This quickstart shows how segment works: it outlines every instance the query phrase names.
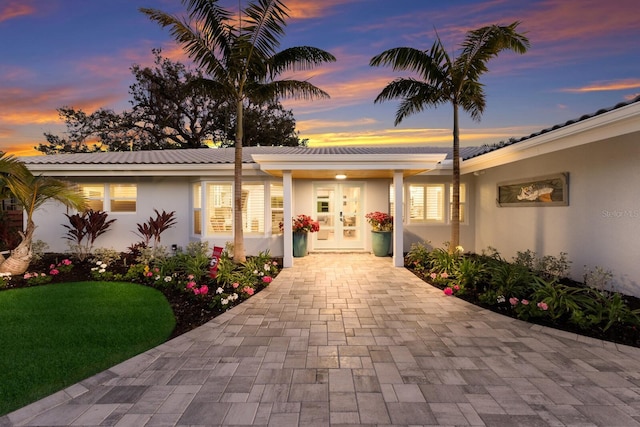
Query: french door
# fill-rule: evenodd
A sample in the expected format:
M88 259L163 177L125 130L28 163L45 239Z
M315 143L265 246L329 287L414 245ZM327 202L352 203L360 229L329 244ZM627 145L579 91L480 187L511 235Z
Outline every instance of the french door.
M321 223L319 232L311 234L313 241L313 248L317 250L364 250L363 231L364 215L362 211L364 188L364 183L342 183L329 182L314 184L315 218Z

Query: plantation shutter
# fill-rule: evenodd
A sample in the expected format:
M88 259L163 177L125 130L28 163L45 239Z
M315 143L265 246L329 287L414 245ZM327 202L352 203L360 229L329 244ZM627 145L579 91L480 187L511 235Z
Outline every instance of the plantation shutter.
M283 187L281 183L271 183L270 190L270 197L271 219L271 230L272 234L277 234L281 233L280 225L284 220L284 206Z
M206 199L208 216L208 220L206 225L208 234L221 234L219 233L229 234L232 230L233 218L232 205L233 197L232 184L228 183L207 183Z
M248 233L264 233L265 201L264 184L260 183L261 184L243 184L242 189L243 230Z
M113 212L136 212L137 187L136 184L110 184L110 210Z

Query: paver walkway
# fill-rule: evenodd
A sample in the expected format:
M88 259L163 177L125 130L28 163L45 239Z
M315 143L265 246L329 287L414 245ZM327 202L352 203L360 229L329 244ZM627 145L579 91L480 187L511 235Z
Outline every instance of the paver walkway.
M368 254L314 254L295 261L295 267L284 270L266 290L205 325L67 389L1 418L0 425L167 426L255 425L273 426L382 425L499 426L640 426L640 350L550 331L483 310L428 286L405 269L392 267L390 258L378 258Z

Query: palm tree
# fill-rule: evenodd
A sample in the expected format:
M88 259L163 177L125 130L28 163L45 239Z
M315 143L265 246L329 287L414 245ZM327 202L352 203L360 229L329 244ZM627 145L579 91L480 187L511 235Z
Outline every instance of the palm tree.
M20 243L11 253L7 260L0 254L0 273L23 274L27 269L32 257L31 246L34 232L36 227L33 221L33 213L46 202L50 200L58 201L69 207L77 209L85 209L85 200L82 194L78 192L72 184L51 177L35 176L28 170L24 164L15 158L1 156L0 161L0 166L3 194L8 195L16 199L26 212L27 224L24 233L20 232L22 239Z
M172 35L183 47L188 55L203 71L207 78L200 81L200 87L211 95L226 99L236 107L237 117L235 128L234 209L234 262L246 261L244 246L242 220L242 172L243 112L245 104L274 101L282 97L301 99L328 98L328 94L309 82L288 79L276 80L283 72L310 69L322 63L335 61L335 57L328 52L309 46L293 47L278 51L280 37L284 35L284 29L288 15L286 6L279 0L259 0L252 2L238 15L237 26L232 21L233 15L218 5L218 0L182 0L189 12L190 22L154 9L140 9L151 19L157 22L163 27L169 27Z
M449 244L449 251L456 251L459 245L460 171L458 108L469 113L473 120L479 121L485 107L484 85L479 82L480 76L488 71L486 63L503 50L509 50L522 54L526 52L530 45L529 40L522 34L516 32L519 21L507 26L492 25L469 31L465 36L460 54L456 59L447 53L438 35L429 52L407 47L392 48L370 59L370 66L392 66L393 70L411 71L417 73L421 80L413 78L398 78L387 85L375 99L374 103L400 98L401 102L396 113L395 125L399 124L407 116L420 112L429 107L436 107L442 104L451 103L453 107L453 165L451 237Z

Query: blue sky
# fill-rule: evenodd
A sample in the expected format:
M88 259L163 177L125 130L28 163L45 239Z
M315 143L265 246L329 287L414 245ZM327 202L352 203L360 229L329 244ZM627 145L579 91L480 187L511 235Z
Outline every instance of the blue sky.
M429 49L437 33L453 54L467 31L485 25L521 21L519 29L529 37L532 47L524 56L506 52L489 63L489 72L483 76L488 104L480 123L461 115L461 145L482 145L521 136L629 100L640 94L640 36L636 0L547 0L539 1L499 0L477 1L453 0L284 0L291 13L281 47L311 45L333 53L338 61L294 77L311 81L332 95L329 100L307 102L284 100L283 105L293 111L301 137L309 139L310 145L411 144L451 145L452 112L448 104L413 115L394 127L396 100L374 105L373 101L385 85L399 75L386 68L372 68L368 64L371 57L387 49L402 46ZM43 132L61 133L65 130L55 109L66 105L90 113L102 107L120 111L129 107L128 86L134 81L129 69L132 64L152 65L152 48L161 48L166 56L189 63L168 32L139 12L141 6L178 14L185 10L179 0L0 0L0 38L3 42L0 63L0 150L19 155L39 154L31 148L45 141ZM238 0L220 0L221 5L237 10Z

